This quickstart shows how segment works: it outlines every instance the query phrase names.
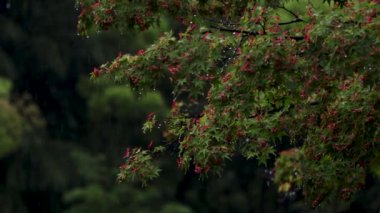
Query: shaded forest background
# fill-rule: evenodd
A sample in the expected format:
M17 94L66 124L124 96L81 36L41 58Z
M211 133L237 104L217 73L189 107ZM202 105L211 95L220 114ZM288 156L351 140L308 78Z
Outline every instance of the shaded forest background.
M312 210L302 201L300 192L295 191L285 195L277 193L276 187L271 182L271 172L257 166L257 162L244 160L238 157L230 162L222 177L211 177L201 182L191 171L185 175L178 171L174 162L175 154L161 158L159 162L164 169L161 177L146 188L142 188L140 184L118 184L115 179L118 168L123 161L122 156L127 146L146 146L152 138L157 141L162 138L158 130L150 135L141 135L141 128L148 112L155 112L159 115L166 115L171 100L170 85L163 84L157 88L160 92L149 92L143 95L135 94L128 88L122 85L99 85L89 81L89 73L94 67L116 57L119 51L126 53L132 53L151 44L161 33L171 28L175 31L181 30L178 24L168 19L163 19L160 28L150 30L142 34L134 32L124 35L114 32L97 34L87 38L78 36L76 30L78 11L73 0L58 1L40 0L0 0L0 212L202 212L303 212ZM380 186L375 180L369 180L370 184L367 190L360 192L352 204L336 203L319 209L328 212L377 212L380 207Z

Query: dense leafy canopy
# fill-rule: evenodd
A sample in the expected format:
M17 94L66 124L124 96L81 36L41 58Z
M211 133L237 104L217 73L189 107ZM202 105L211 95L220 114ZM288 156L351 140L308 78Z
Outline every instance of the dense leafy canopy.
M153 45L145 50L138 51L136 55L120 55L113 61L94 69L91 75L97 81L111 81L131 85L138 94L153 88L165 80L173 85L173 102L170 116L159 120L155 114L149 114L143 129L147 132L164 124L166 141L164 146L151 146L146 150L139 148L128 148L124 156L126 161L120 168L119 180L141 178L144 182L157 176L159 169L152 157L168 148L178 148L177 166L186 171L190 169L203 176L213 173L220 174L225 161L236 155L242 155L248 159L254 158L265 165L275 157L275 181L279 186L279 191L301 190L314 207L323 201L338 197L348 201L355 192L364 186L366 175L380 176L380 87L378 83L380 79L380 28L379 1L364 0L358 1L335 1L338 5L323 3L318 4L306 3L300 10L297 6L303 1L250 1L246 0L224 1L177 1L152 1L78 0L82 12L79 16L78 29L82 35L113 28L125 33L131 30L144 30L158 23L163 15L175 17L186 30L177 34L167 32Z

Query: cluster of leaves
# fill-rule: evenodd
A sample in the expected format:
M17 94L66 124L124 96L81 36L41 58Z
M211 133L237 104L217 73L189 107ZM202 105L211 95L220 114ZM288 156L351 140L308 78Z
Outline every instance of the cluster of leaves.
M304 13L295 13L287 7L291 1L273 3L269 1L132 1L125 2L109 1L88 1L79 1L83 9L79 19L79 31L83 33L113 27L122 30L138 27L143 30L154 24L161 14L171 14L188 28L177 36L167 33L148 49L139 51L136 55L121 55L113 61L95 69L92 73L93 79L101 81L105 80L129 84L137 90L152 89L162 80L169 79L173 86L173 102L171 115L165 121L167 143L179 147L177 165L184 170L194 168L194 172L204 176L210 173L220 174L225 161L238 154L251 158L255 158L264 165L272 157L277 156L275 170L275 180L279 185L279 190L285 192L296 188L301 189L308 200L315 206L323 201L338 197L348 201L365 183L366 173L377 174L380 149L380 91L379 84L380 30L379 1L367 1L344 2L344 7L332 6L326 10L319 10L310 3ZM122 168L121 179L132 179L137 175L144 181L157 175L158 169L152 163L149 152L136 147L128 155L127 166ZM101 16L110 6L113 11L110 23L104 28ZM277 150L277 145L284 143L288 137L294 150ZM152 128L154 122L149 120L144 129ZM288 18L279 17L278 13L286 13Z
M130 181L138 180L142 180L143 185L146 185L146 181L154 178L159 175L160 170L157 166L153 164L151 154L149 150L143 150L140 148L132 148L134 149L127 148L124 158L126 159L126 162L122 165L120 167L121 172L118 175L118 180L121 181L127 180ZM152 153L162 152L164 147L158 146L153 149Z
M0 158L6 156L15 151L19 147L21 143L22 133L23 128L21 116L14 107L10 104L8 100L9 90L11 86L10 82L0 77L0 123L1 121L0 130Z

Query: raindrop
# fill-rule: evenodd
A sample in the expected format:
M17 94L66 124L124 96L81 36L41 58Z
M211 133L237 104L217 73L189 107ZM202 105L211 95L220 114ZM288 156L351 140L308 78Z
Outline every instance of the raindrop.
M292 200L295 198L296 194L296 192L295 191L291 191L287 193L286 192L285 196L287 199Z
M270 181L266 181L266 184L269 188L270 184Z
M11 3L9 2L6 3L6 8L9 9L10 9L11 5Z
M245 138L247 139L244 141L249 142L249 138Z
M88 39L91 37L88 35L85 37Z

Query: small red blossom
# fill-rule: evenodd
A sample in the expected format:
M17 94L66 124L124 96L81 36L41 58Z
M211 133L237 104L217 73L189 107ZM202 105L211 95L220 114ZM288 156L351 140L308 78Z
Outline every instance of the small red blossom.
M141 56L144 55L145 51L146 50L141 49L139 51L138 49L137 55Z
M179 40L181 40L183 37L183 33L181 32L178 33Z
M185 52L181 55L182 58L186 58L190 55L186 52Z
M340 87L341 91L342 89L343 91L348 89L349 88L349 84L347 83L345 83L341 85Z
M314 208L316 208L321 202L322 201L318 198L314 200L313 199L312 206Z
M140 79L139 78L134 76L130 76L129 79L132 84L133 85L137 85L140 81Z
M210 126L208 125L204 125L199 128L201 132L203 132L210 128Z
M201 167L198 165L196 165L194 171L196 174L200 174L202 171L203 170L202 167Z
M205 81L212 81L215 77L212 75L206 74L208 75L202 76L200 76L199 79Z
M156 65L152 65L147 68L147 69L151 71L159 71L162 69L158 66Z
M373 17L369 16L368 16L366 20L368 24L369 23L372 23L373 19Z
M205 41L209 39L209 36L210 34L211 33L207 32L200 38L204 41Z
M310 17L313 17L314 15L313 8L312 7L308 7L307 11L307 15Z
M164 9L169 9L169 5L166 1L163 1L160 3L160 7Z
M123 158L129 158L130 156L130 148L128 147L125 152Z
M155 114L156 113L152 112L147 115L147 120L150 121L152 120Z
M219 94L218 98L219 96L219 100L220 98L223 102L226 98L226 95L224 91L223 91Z
M366 122L374 122L375 120L376 119L372 116L369 116L366 120Z
M269 27L268 31L274 33L278 33L281 29L279 25L277 24L279 23L274 23L273 26Z
M151 140L148 145L147 147L148 149L152 149L154 145L154 140Z
M86 15L90 12L90 9L86 7L85 9L84 7L78 17L80 19Z
M225 83L232 78L232 74L231 73L228 73L222 78L222 82Z
M333 131L337 128L337 124L335 123L332 123L328 124L327 128L331 131Z
M171 106L172 109L175 109L177 106L177 104L175 100L173 100Z
M177 0L173 0L174 5L178 8L181 6L181 1Z
M333 144L333 148L340 152L347 148L349 145L350 144Z
M243 54L242 53L242 51L241 47L238 47L236 50L236 54L239 55Z
M325 143L326 141L327 143L327 136L325 135L321 135L320 138L321 141Z
M183 25L187 24L186 23L186 19L184 17L180 16L179 15L176 19L177 21Z
M267 141L265 140L260 140L259 142L260 148L264 148L263 149L268 147L269 146Z
M108 9L103 12L107 15L113 14L114 13L113 9Z
M335 116L338 112L335 108L334 110L330 111L328 114L329 117Z
M277 37L277 38L275 43L279 44L283 44L284 42L284 38L281 36Z
M123 164L118 168L123 169L127 169L128 165L129 164L125 163Z
M184 162L183 158L178 158L176 161L178 169L179 168L183 168L184 164Z
M96 2L91 5L92 10L93 9L96 9L100 7L101 6L101 2L99 1Z
M254 73L254 69L253 71L250 67L250 60L247 59L243 65L240 69L240 71L250 73Z
M97 68L95 66L92 72L92 74L95 78L96 77L100 76L100 70Z
M302 90L300 93L300 97L304 99L308 96L307 95L305 91L306 90Z
M174 65L176 66L170 66L169 65L168 70L172 75L176 75L177 72L178 74L179 70L180 72L179 65Z
M310 36L310 32L312 28L312 25L311 24L307 24L305 27L305 29L304 40L308 43L309 43L311 39Z
M188 32L192 32L197 26L196 24L192 23L191 24L188 29Z

